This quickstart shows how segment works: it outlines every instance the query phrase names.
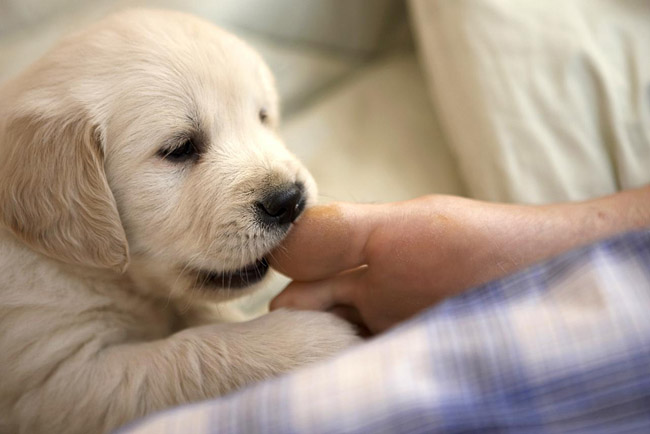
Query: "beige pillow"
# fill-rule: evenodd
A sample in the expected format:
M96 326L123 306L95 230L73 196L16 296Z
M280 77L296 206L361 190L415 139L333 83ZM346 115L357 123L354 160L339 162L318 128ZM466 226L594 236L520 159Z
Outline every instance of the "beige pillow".
M471 195L480 199L536 203L587 198L650 183L650 2L642 0L410 0L411 13L421 54L437 113Z

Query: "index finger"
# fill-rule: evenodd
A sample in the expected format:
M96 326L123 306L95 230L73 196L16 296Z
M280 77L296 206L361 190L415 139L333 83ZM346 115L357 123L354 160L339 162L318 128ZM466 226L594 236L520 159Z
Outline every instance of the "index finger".
M373 205L345 203L335 203L327 205L313 207L305 211L304 215L297 221L282 244L271 253L269 262L276 270L295 280L306 281L322 279L365 264L364 246L373 226L372 212L367 209Z

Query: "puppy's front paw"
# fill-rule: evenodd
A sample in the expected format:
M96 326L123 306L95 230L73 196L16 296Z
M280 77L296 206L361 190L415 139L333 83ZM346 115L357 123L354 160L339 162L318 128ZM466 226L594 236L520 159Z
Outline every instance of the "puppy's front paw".
M283 366L279 370L284 371L329 357L361 341L354 328L351 324L330 313L314 311L299 311L280 309L250 322L271 334L276 345L277 359Z

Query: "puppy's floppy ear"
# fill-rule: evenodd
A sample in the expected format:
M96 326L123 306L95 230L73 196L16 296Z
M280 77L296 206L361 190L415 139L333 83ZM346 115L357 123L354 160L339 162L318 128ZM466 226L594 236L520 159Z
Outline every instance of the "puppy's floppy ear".
M109 188L103 166L103 154L97 133L87 116L77 113L64 116L33 115L28 113L17 113L4 120L4 128L0 128L0 149L2 154L0 165L0 224L4 224L18 237L33 248L51 257L70 263L113 269L120 272L125 270L129 260L128 246L125 233L121 223L114 198Z

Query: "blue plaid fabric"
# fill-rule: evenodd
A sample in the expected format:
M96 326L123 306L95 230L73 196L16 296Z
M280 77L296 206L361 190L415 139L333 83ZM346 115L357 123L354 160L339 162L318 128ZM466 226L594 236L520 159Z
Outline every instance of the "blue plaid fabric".
M124 433L394 433L481 432L608 433L629 432L650 433L650 230L626 235L571 252L498 281L477 288L437 306L397 328L331 360L250 387L221 398L164 412L126 429Z

